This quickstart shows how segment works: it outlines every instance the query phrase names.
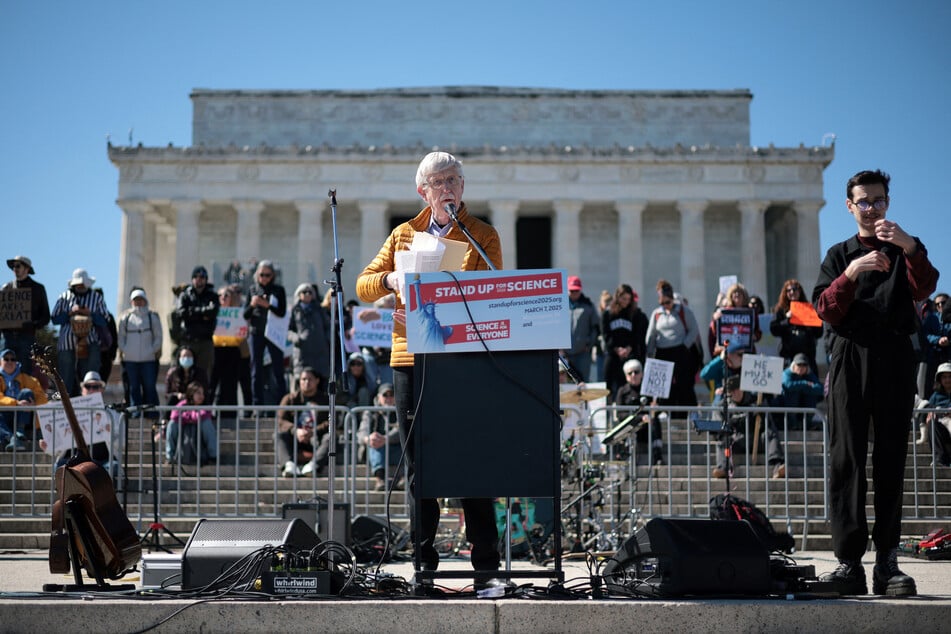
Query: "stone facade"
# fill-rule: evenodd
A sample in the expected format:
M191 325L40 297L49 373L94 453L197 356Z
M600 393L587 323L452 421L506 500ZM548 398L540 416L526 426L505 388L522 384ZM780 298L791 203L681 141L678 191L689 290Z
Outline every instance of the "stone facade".
M186 281L194 264L202 263L213 269L216 282L231 259L268 258L280 264L285 286L292 290L301 280L321 283L329 277L334 255L333 229L335 224L346 298L352 298L355 277L376 252L394 222L415 215L422 206L413 185L418 160L434 148L450 151L464 161L467 206L500 230L506 268L557 267L582 276L589 297L625 281L641 293L644 308L653 306L655 281L664 276L689 298L702 323L710 316L720 275L735 274L770 306L784 280L794 276L807 284L816 279L820 257L818 212L822 208L823 170L833 159L832 147L762 148L749 146L749 91L584 91L483 87L361 91L194 91L193 145L189 147L108 147L109 159L119 168L119 204L123 218L118 307L126 307L129 287L138 284L148 289L153 307L164 315L172 308L171 285ZM337 190L338 207L335 219L330 212L328 188Z

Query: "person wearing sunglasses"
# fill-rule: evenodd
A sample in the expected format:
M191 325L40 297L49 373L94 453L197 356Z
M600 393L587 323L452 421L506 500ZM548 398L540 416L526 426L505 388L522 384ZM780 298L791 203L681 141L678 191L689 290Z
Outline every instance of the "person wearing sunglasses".
M11 407L41 405L49 401L38 380L24 371L18 360L17 352L11 348L4 348L0 354L0 406ZM23 451L28 449L27 440L32 434L34 427L34 413L29 411L0 411L0 446L5 447L7 451Z
M664 465L664 458L661 422L659 416L652 417L646 412L632 414L628 412L618 412L619 423L628 416L637 416L637 420L630 421L635 433L637 446L648 446L648 464ZM622 367L626 383L617 390L615 405L622 406L641 407L648 403L647 397L642 402L641 389L644 375L642 363L636 359L628 359Z
M13 349L17 354L24 373L28 374L32 372L31 350L36 341L35 333L50 323L50 310L47 293L44 286L31 277L35 273L30 259L26 256L18 255L6 260L7 266L13 271L15 279L3 285L1 291L30 290L30 320L22 322L19 327L4 329L2 333L3 347Z
M284 375L284 360L283 345L278 345L268 339L265 333L269 315L273 314L276 318L283 318L288 310L285 288L275 281L275 267L271 261L266 259L259 262L255 275L255 282L250 288L243 315L248 322L253 405L275 404L288 391ZM270 370L273 377L275 392L269 397L265 396L265 386L267 379L264 364L264 355L266 349L271 359Z
M916 582L898 568L897 557L901 532L902 502L909 431L915 397L917 359L910 336L918 331L918 320L914 303L928 298L935 290L938 276L921 241L904 230L890 215L889 176L880 170L858 172L847 181L845 206L857 225L857 234L831 247L823 260L812 297L819 317L833 329L828 378L830 443L830 523L837 568L821 577L844 596L866 594L868 590L862 560L869 538L866 469L870 428L875 432L872 462L875 520L871 534L876 553L872 589L875 594L893 596L916 595Z

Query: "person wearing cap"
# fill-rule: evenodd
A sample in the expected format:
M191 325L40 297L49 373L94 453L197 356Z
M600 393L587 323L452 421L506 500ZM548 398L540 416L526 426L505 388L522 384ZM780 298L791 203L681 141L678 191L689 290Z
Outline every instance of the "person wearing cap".
M846 207L856 223L857 234L829 248L822 264L812 297L818 316L835 332L829 351L828 393L830 440L830 519L833 547L839 565L819 578L842 595L866 594L868 590L862 559L870 537L866 513L869 430L874 429L874 450L871 455L875 517L871 534L876 552L872 589L875 594L894 596L916 595L916 581L899 569L897 561L900 538L907 444L915 397L917 358L910 337L918 331L919 322L914 303L928 298L935 290L939 274L929 260L925 246L888 216L890 176L879 170L853 174L846 185Z
M47 326L50 322L51 314L45 287L32 278L34 271L31 260L25 256L19 255L6 260L7 265L14 273L15 279L3 285L2 291L30 291L30 311L28 319L24 319L18 327L7 328L2 330L3 347L13 349L17 354L24 373L28 374L32 373L32 348L36 341L36 332Z
M461 161L449 153L437 151L426 155L418 165L415 182L417 193L427 205L417 216L393 229L378 253L357 278L356 293L361 301L370 303L400 288L402 281L394 266L397 252L409 250L416 232L423 232L461 242L467 246L461 270L469 271L490 269L489 265L450 216L448 209L454 208L459 224L465 224L473 238L479 243L496 269L504 269L499 233L490 225L473 216L462 199L465 183ZM411 416L416 408L414 389L414 355L407 351L404 296L400 293L395 304L391 359L397 417L409 472L410 494L413 488L413 440L409 437ZM488 498L465 498L462 503L466 519L467 537L472 545L471 562L476 571L498 570L500 559L493 501ZM437 499L427 498L420 501L422 517L415 517L415 505L410 499L411 528L417 532L422 552L416 553L416 564L423 570L436 570L440 558L434 546L439 522L440 509Z
M346 391L348 396L346 405L350 408L368 406L372 404L376 388L370 382L366 370L366 365L363 355L358 352L353 352L348 356L347 368L344 376Z
M330 326L327 312L321 308L316 296L316 291L310 283L302 283L295 289L295 302L291 310L287 339L293 345L292 358L293 376L299 376L301 368L310 367L318 371L325 380L329 377L330 367Z
M817 375L811 370L809 357L804 353L799 352L794 356L789 366L783 371L782 391L781 395L774 399L772 405L778 407L815 408L822 398L824 387Z
M91 460L108 471L115 482L119 478L121 457L124 453L125 434L121 418L115 409L97 408L90 412L92 436L85 438L88 446ZM106 386L99 373L95 371L89 371L84 376L81 385L81 396L88 397L97 394L103 394ZM74 455L75 447L65 449L54 464L54 472ZM39 443L42 450L46 451L48 447L45 440L41 439ZM114 462L111 458L112 454L118 457Z
M42 405L48 402L46 394L38 380L23 370L16 351L11 348L4 348L0 354L0 406L7 407ZM26 443L27 437L32 437L34 416L34 412L24 411L18 412L4 411L0 413L0 445L11 451L22 451L28 448Z
M99 371L102 357L100 330L108 328L108 311L102 294L94 291L95 278L91 277L84 268L76 268L68 282L66 291L59 296L51 314L51 321L60 327L57 347L59 372L71 396L77 396L80 392L79 378L89 371Z
M209 280L207 269L199 264L192 271L191 282L178 294L172 317L181 323L182 337L180 344L187 344L195 354L197 365L211 375L214 365L214 348L213 337L217 322L217 317L220 304L218 296Z
M715 398L720 397L723 393L723 386L726 379L741 374L743 356L748 350L747 346L740 343L733 343L721 349L720 353L704 366L700 372L700 378L705 382L713 382Z
M386 490L387 465L391 467L399 464L401 456L399 433L395 409L385 411L364 411L361 416L361 421L357 433L358 442L365 449L369 472L375 479L374 491ZM378 388L374 401L376 407L394 408L395 396L393 385L389 383L382 383Z
M562 351L569 363L580 375L585 382L591 380L592 349L597 345L600 332L600 316L590 299L582 291L582 282L579 276L568 276L567 281L569 307L571 318L571 350Z
M269 260L260 260L255 273L255 282L250 288L243 315L248 322L253 405L262 405L278 402L279 396L288 392L284 372L284 362L283 341L279 345L269 340L266 335L267 322L271 313L277 318L283 318L287 311L287 299L284 287L275 281L275 265ZM265 387L268 381L264 364L265 349L270 357L270 370L275 390L272 397L265 397Z
M163 345L163 335L161 321L159 315L150 309L146 292L140 288L134 288L130 295L131 307L120 316L118 327L118 343L123 369L127 379L129 394L129 401L132 407L159 406L159 399L156 387L158 379L158 361ZM153 411L145 414L150 418L157 417L158 413Z
M925 442L930 440L935 463L946 467L951 466L951 362L946 362L939 365L936 372L933 392L927 401L919 405L923 408L931 408L944 411L928 413L924 420L922 432ZM931 434L927 433L930 427Z
M725 479L728 475L733 476L735 466L733 457L746 453L749 448L747 432L749 429L751 437L755 432L755 422L752 416L762 416L758 413L740 412L733 411L728 412L729 435L721 438L718 464L712 471L712 477L716 479ZM772 479L781 479L786 477L786 470L783 443L771 416L766 416L762 424L760 440L765 448L767 464L771 472ZM724 397L729 399L731 405L737 407L756 407L760 401L756 393L744 391L740 386L741 377L735 373L724 380L723 389L713 404L719 405ZM722 420L722 407L713 415ZM748 464L747 468L748 476L752 474L754 467ZM726 454L727 449L731 450L729 460Z

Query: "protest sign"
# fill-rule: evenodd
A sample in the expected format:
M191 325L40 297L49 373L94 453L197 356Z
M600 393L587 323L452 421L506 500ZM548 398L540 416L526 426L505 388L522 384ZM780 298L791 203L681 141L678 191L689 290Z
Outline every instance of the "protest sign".
M747 354L743 356L740 388L747 392L757 392L773 394L778 394L782 393L783 361L782 357L771 357Z
M24 323L32 321L31 310L32 288L19 288L0 291L0 329L21 329Z
M353 318L353 341L357 346L368 347L390 348L392 344L393 314L393 309L375 308L354 309Z
M669 396L673 378L674 366L673 362L660 360L653 358L647 358L644 367L644 376L641 387L641 394L661 398L668 398Z
M751 352L753 348L753 336L756 317L753 310L749 308L723 308L716 323L717 331L717 343L722 346L738 343Z

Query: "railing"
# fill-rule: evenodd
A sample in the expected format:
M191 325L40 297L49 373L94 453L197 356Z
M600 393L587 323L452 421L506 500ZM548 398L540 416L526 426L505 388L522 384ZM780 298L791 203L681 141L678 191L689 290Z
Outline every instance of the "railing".
M114 472L119 501L133 509L132 522L147 523L153 519L153 493L157 493L160 514L183 517L279 515L282 503L326 496L327 476L313 473L283 478L281 461L267 457L278 441L277 406L207 407L214 415L218 457L205 467L165 462L165 445L161 433L171 412L201 408L159 407L132 415L122 414L110 437L112 458L126 467ZM721 451L714 433L697 433L690 418L715 419L719 407L649 407L643 411L662 418L664 470L644 463L631 433L618 445L603 448L592 444L637 407L609 406L590 411L583 406L565 406L566 417L577 419L576 440L563 443L562 465L570 477L570 469L604 468L600 477L609 479L611 516L616 520L631 507L648 516L689 517L707 515L695 498L706 500L726 489L710 475ZM786 478L773 479L766 461L766 446L761 446L762 464L751 465L751 441L735 459L737 468L730 480L732 492L753 501L775 522L802 522L804 543L811 523L829 519L828 431L826 421L816 410L757 407L736 408L729 411L743 416L745 436L751 440L757 419L775 422L782 440ZM904 519L951 519L951 471L931 458L938 427L933 422L923 445L912 441L906 465L913 467L905 485L913 501L904 505ZM393 412L391 407L336 407L338 442L334 456L342 486L334 491L334 501L348 504L352 515L371 513L371 505L383 503L384 494L370 490L373 473L362 474L356 459L360 445L356 432L363 412ZM36 445L29 451L8 453L4 464L12 465L9 504L0 502L0 517L46 517L56 496L51 475L56 456L42 453ZM921 422L951 415L951 410L918 409L911 424L915 440ZM292 413L317 411L317 421L329 414L328 406L298 406L281 408ZM408 518L407 503L387 508L393 518ZM155 483L152 476L152 443L157 433ZM385 480L391 482L395 469L387 458ZM618 446L628 449L623 460L614 460ZM563 494L569 500L577 492L566 486ZM654 430L648 425L648 448L652 445ZM3 409L33 411L34 407Z

